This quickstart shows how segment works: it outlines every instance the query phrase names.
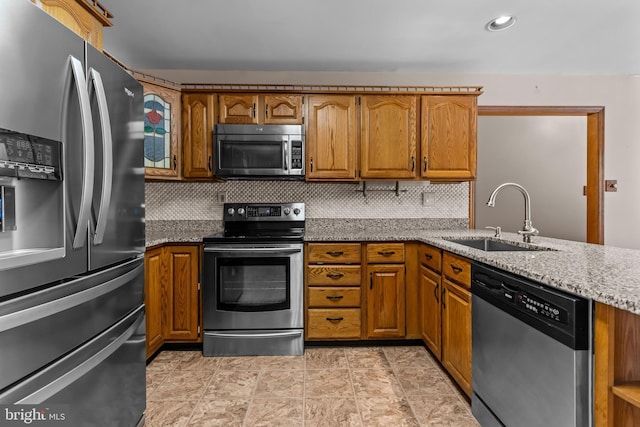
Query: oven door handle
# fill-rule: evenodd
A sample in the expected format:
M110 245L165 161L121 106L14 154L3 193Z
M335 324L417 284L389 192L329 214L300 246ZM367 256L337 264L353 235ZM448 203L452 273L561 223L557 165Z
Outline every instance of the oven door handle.
M300 331L289 331L285 332L261 333L251 333L245 334L231 333L211 332L207 332L206 335L210 336L214 336L228 338L260 338L281 337L298 336L303 333Z
M254 255L258 256L267 255L285 255L303 252L301 248L271 248L267 247L261 248L235 248L213 247L205 247L203 252L226 255L231 257L248 256Z

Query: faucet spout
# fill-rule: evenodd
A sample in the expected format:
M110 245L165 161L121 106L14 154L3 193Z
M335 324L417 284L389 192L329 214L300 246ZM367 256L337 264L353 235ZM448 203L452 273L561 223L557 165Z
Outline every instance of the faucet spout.
M487 203L488 207L495 207L495 201L498 193L503 189L507 187L513 187L519 190L522 194L524 198L525 209L523 229L517 232L522 235L525 242L530 242L532 235L536 235L540 232L533 227L531 219L531 201L530 196L526 189L522 185L515 183L503 183L496 188L491 194Z

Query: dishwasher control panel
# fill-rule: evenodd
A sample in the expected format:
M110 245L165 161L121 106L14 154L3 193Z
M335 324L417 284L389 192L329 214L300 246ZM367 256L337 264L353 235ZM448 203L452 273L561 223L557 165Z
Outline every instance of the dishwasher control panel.
M516 303L522 308L528 311L545 317L556 322L564 324L568 324L568 315L567 311L544 300L522 292L516 299Z

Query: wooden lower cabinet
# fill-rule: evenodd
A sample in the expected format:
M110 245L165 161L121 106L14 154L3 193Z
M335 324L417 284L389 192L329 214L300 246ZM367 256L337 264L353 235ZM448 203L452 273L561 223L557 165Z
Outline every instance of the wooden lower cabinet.
M442 300L442 345L441 362L453 377L466 394L470 396L472 390L471 377L472 369L471 362L472 358L471 335L471 294L469 290L444 278L442 281L444 289Z
M144 275L145 312L146 316L146 357L148 358L158 350L162 345L164 341L162 331L162 279L163 275L162 248L158 248L145 252L144 266L145 270Z
M425 344L439 360L441 357L441 275L429 269L424 266L420 266L420 291L419 289L421 313L420 311L420 317L421 336Z
M367 275L368 279L367 290L367 338L397 338L405 336L405 269L404 264L383 264L367 266Z
M146 330L147 339L146 354L147 358L156 352L166 341L179 342L201 342L201 323L199 270L200 262L200 245L167 245L149 250L145 253L145 284Z

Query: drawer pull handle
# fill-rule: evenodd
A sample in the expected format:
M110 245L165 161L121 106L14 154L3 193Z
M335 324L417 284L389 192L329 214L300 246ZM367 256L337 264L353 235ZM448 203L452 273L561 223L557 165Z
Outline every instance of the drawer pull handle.
M327 251L326 254L332 256L336 257L339 256L343 255L345 253L342 251Z
M434 257L430 254L425 253L425 256L427 260L430 260Z
M395 251L378 251L378 254L384 256L390 256L396 253Z
M333 279L337 279L342 277L345 275L342 273L327 273L326 276Z
M326 298L333 301L342 299L344 297L341 295L327 295Z
M339 322L343 320L345 318L341 317L328 317L325 319L331 322Z
M456 271L454 272L458 273L463 271L463 269L453 264L450 264L451 267L453 271Z

